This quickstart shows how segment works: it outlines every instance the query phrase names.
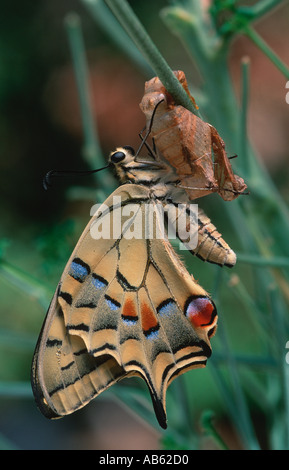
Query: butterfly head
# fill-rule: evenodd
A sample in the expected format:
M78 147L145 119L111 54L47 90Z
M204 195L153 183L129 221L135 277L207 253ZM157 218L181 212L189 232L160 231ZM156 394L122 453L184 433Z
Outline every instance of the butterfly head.
M116 167L126 165L134 161L135 155L135 150L130 146L125 146L123 147L117 147L115 151L111 152L109 158L109 162L115 165Z
M121 183L125 183L129 182L138 184L147 180L153 182L156 176L161 177L162 176L161 172L163 171L168 172L167 165L159 160L150 157L145 160L137 154L131 146L122 146L124 147L119 147L109 155L109 163L114 166Z

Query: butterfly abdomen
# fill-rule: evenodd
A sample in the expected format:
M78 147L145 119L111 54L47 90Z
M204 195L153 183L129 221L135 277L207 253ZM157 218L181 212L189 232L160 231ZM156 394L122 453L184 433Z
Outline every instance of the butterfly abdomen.
M222 235L218 232L216 228L202 210L199 210L198 217L198 244L196 248L192 250L195 255L206 261L222 266L233 267L236 262L236 255L222 237Z

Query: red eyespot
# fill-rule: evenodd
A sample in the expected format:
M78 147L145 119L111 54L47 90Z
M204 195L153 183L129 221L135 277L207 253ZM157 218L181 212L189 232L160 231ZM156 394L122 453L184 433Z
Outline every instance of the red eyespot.
M191 297L187 300L185 308L185 316L189 319L193 326L198 327L209 327L213 322L217 314L216 309L213 303L209 298L197 296L198 297Z

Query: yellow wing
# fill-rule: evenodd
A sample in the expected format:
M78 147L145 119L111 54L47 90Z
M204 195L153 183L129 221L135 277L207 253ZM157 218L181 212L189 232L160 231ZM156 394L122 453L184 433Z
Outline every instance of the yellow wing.
M143 224L139 238L131 238L130 234L140 227L140 221L146 217L146 204L158 204L149 198L149 190L142 186L126 184L117 189L106 201L100 210L91 220L79 241L65 269L49 309L35 351L32 369L32 382L34 394L39 408L46 417L55 418L71 413L87 404L90 400L121 379L128 376L141 376L146 382L150 391L157 419L162 427L166 427L165 397L168 384L181 373L194 367L204 367L211 352L210 339L216 328L217 316L215 306L204 289L187 272L167 240L158 238L144 239L147 224ZM115 239L94 239L91 235L91 228L111 225L116 215L121 217L122 233ZM155 218L153 230L158 232L160 220ZM113 207L114 197L118 197L118 205Z

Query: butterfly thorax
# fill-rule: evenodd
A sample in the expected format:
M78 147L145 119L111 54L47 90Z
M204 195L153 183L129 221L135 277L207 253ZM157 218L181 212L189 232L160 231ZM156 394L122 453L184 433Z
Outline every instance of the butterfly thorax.
M174 169L167 163L159 158L157 160L150 157L144 159L140 156L136 157L130 147L120 147L110 154L109 161L113 163L119 180L123 184L130 183L144 186L150 189L151 197L155 199L162 198L162 199L177 198L181 200L185 195L184 191L178 188L179 179Z

